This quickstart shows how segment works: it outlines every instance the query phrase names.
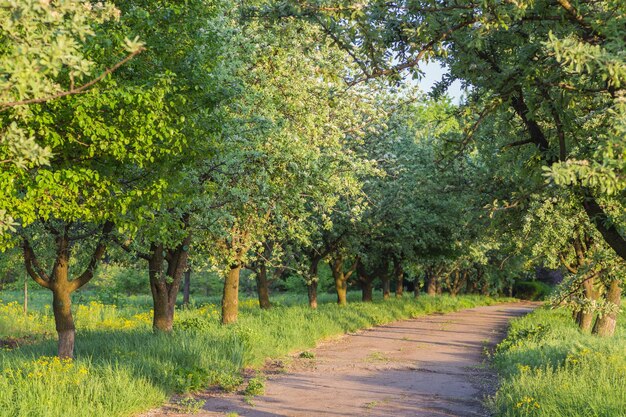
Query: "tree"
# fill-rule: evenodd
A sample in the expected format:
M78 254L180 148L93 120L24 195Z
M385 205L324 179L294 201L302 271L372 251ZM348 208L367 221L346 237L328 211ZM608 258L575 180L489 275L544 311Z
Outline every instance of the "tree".
M185 3L137 1L133 0L117 2L124 13L119 23L109 29L123 32L134 30L145 40L147 51L119 74L127 85L154 84L164 79L168 81L169 89L164 99L168 105L167 116L159 122L159 126L184 136L184 141L173 153L151 165L137 168L132 174L135 182L154 181L160 185L159 193L139 194L136 202L118 221L119 235L116 239L121 247L147 262L153 305L153 328L155 332L168 333L172 332L176 301L190 253L193 235L204 223L205 211L210 203L213 172L218 166L216 155L221 145L220 140L221 104L234 93L228 84L233 82L229 64L219 56L231 45L226 42L233 28L223 22L228 9L219 2L200 0ZM154 146L160 146L159 141L154 141Z
M51 148L43 145L28 126L33 117L30 105L41 103L84 92L142 51L142 43L125 39L125 45L109 51L114 53L124 49L130 54L95 76L98 66L87 54L88 45L95 34L94 25L119 18L119 11L111 4L86 5L72 2L59 3L19 1L4 3L0 9L0 37L2 44L0 51L0 71L4 74L0 84L0 185L4 195L0 199L0 249L5 249L11 244L9 232L14 232L19 225L13 214L18 208L9 204L4 197L15 193L13 177L22 171L49 163L52 156Z
M59 340L59 357L73 357L75 330L71 310L71 294L91 280L116 224L123 224L124 214L142 204L148 205L163 190L165 182L161 178L137 176L140 171L154 169L163 158L181 149L184 139L173 108L175 104L165 99L173 89L170 79L164 77L149 84L126 82L123 71L115 71L115 77L92 83L76 93L74 86L75 74L61 63L60 77L70 85L69 90L59 93L55 100L38 99L27 106L28 117L20 119L25 129L33 134L39 146L52 152L48 164L9 172L10 184L1 202L10 212L17 225L12 241L21 240L26 268L33 279L53 293L53 308ZM108 32L102 27L119 23L108 21L92 26L94 36L88 40L87 62L93 62L94 68L114 68L123 60L111 53L111 42L115 51L122 50L126 31ZM45 246L54 241L52 254ZM100 72L108 76L113 71L104 69ZM77 275L70 270L82 268Z
M203 235L202 244L226 278L223 305L223 322L233 322L236 318L237 293L240 267L264 264L263 253L271 246L273 263L283 265L278 257L286 251L278 249L288 245L310 247L319 234L318 225L329 226L331 214L342 196L359 194L357 175L367 164L354 158L354 154L347 145L351 139L361 136L368 119L375 111L370 104L364 87L343 91L343 82L340 76L345 70L343 53L327 44L312 46L309 41L319 36L319 30L305 22L285 21L277 28L256 20L242 23L233 52L239 63L236 73L241 83L241 93L227 105L223 134L224 144L218 156L220 169L214 173L215 193L212 206L220 207L209 216L214 219Z

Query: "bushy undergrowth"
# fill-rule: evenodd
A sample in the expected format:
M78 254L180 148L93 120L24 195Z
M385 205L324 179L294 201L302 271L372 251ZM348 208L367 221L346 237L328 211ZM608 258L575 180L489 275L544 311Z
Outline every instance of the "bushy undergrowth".
M515 283L514 288L514 297L527 300L542 300L546 299L550 295L554 288L540 281L520 281Z
M136 308L119 308L95 302L76 306L77 328L76 361L64 362L54 359L55 341L48 334L54 334L52 319L45 308L17 321L23 313L17 303L4 304L0 321L1 334L24 335L36 329L42 336L40 341L0 353L0 408L3 416L73 417L78 416L124 416L159 405L172 393L199 390L211 384L219 385L228 390L242 389L241 368L260 365L269 357L278 357L293 351L313 347L320 339L399 319L496 303L494 299L475 296L445 297L415 299L411 297L371 303L353 303L343 308L332 303L322 304L316 312L303 305L280 305L268 311L259 310L256 300L242 300L240 321L234 326L220 326L217 306L211 305L177 311L174 335L169 336L151 334L149 313L139 313Z
M613 338L601 338L581 333L574 324L569 310L553 310L542 308L526 316L513 321L507 338L496 349L494 361L502 376L501 385L492 403L496 416L507 417L537 416L546 417L626 417L626 314L622 312L616 334Z

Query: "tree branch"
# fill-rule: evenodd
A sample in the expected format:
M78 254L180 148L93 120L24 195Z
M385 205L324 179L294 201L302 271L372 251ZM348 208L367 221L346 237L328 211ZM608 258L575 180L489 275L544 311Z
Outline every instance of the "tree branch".
M33 280L43 287L50 289L50 281L49 277L41 267L31 246L28 240L24 238L23 241L23 249L25 265L27 271Z
M126 252L137 256L142 259L149 261L152 258L146 253L142 252L138 250L135 250L130 247L130 243L133 243L131 242L123 242L117 237L115 236L110 239L115 243L122 249Z
M93 253L89 263L85 271L77 278L71 281L72 291L74 291L82 287L92 279L96 268L99 262L105 253L108 239L114 225L112 221L106 221L102 229L102 233L98 243Z
M623 259L626 259L626 240L611 221L609 217L596 200L588 189L583 189L583 206L589 218L596 227L610 247Z
M527 139L525 140L521 140L510 143L503 146L502 146L501 150L503 150L514 147L521 146L527 144L531 144L535 142L531 139Z
M585 282L589 280L594 279L606 271L603 269L601 270L596 272L579 282L577 286L569 292L563 296L561 298L555 305L559 305L569 297L573 295L578 291L579 291L581 287Z
M345 280L348 280L353 273L354 273L358 266L359 262L359 257L357 256L353 264L350 269L346 272L344 276Z
M96 78L79 87L74 88L72 85L69 90L65 91L46 97L29 99L18 101L0 104L0 112L4 111L12 107L31 104L42 103L55 99L67 96L79 94L85 91L94 85L99 82L146 49L144 48L140 48L127 56L122 60L113 66L107 69Z

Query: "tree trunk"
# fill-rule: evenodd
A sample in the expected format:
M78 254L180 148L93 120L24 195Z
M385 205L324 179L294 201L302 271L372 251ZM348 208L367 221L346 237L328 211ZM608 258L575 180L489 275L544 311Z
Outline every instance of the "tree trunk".
M362 296L362 301L365 302L372 302L373 300L373 289L372 280L370 279L365 278L361 280Z
M609 337L614 335L617 321L617 313L610 313L597 318L592 333L601 337ZM606 296L606 300L618 306L621 306L621 289L619 280L612 280L610 283Z
M426 277L426 285L427 289L426 291L428 296L436 296L437 294L437 286L436 277L434 273L430 267L428 270L427 268L425 279Z
M317 292L318 280L310 282L307 286L309 304L310 308L315 309L317 309L318 305L317 298Z
M69 234L70 227L67 223L62 231L56 231L56 259L50 275L45 272L39 263L32 247L27 239L23 239L23 250L25 266L28 273L39 285L52 291L53 295L53 310L55 321L55 325L58 335L58 357L63 358L73 358L74 354L75 334L75 328L71 310L71 293L89 282L93 277L96 269L106 250L106 243L113 226L112 222L105 222L103 226L99 240L83 273L69 281L69 268L71 249Z
M188 235L178 246L172 249L167 249L161 244L152 244L148 260L150 284L153 300L153 329L155 333L171 333L174 319L176 300L184 274L187 269L188 247L192 236ZM164 272L164 264L167 257L167 268Z
M467 277L466 272L461 273L457 268L454 272L446 276L446 283L451 296L456 297L460 291ZM450 276L454 273L454 279L451 283Z
M474 280L473 279L470 283L469 290L468 288L467 293L472 294L477 294L479 293L478 286L478 282Z
M337 304L343 306L347 305L347 281L349 277L348 275L344 273L344 261L342 255L337 255L330 263L332 273L335 283L335 287L337 295Z
M394 277L396 281L396 289L395 294L396 298L403 298L404 280L404 271L401 264L398 260L394 258Z
M58 285L53 290L53 308L56 330L58 334L58 354L59 358L73 358L74 354L75 334L75 328L73 318L71 311L71 290L65 285Z
M457 290L457 294L461 292L463 290L467 291L467 284L469 275L469 271L468 270L464 270L461 274L461 280L458 285Z
M343 306L347 305L347 283L345 280L341 279L335 279L335 284L337 295L337 304Z
M162 245L151 245L150 256L148 261L150 286L153 300L153 331L156 333L171 333L173 326L173 309L168 308L169 301L167 285L163 270L164 262L164 249Z
M190 298L190 279L191 271L189 268L185 271L184 275L183 296L183 304L186 308L187 307L189 306Z
M579 310L576 316L576 322L578 326L581 331L587 333L591 331L593 323L594 314Z
M357 273L358 281L360 284L362 292L362 302L369 302L373 301L373 286L374 274L368 274L364 264L360 262L357 266Z
M267 267L263 261L259 266L259 269L256 276L256 282L259 305L261 309L270 309L271 305L269 297L269 284L267 276Z
M487 278L483 275L481 278L481 292L480 290L481 295L485 296L489 296L491 291L490 290L489 282Z
M238 298L239 282L241 266L239 263L230 267L227 276L225 280L222 301L222 311L221 324L229 324L237 322L238 312Z
M442 281L443 281L440 275L440 273L436 273L434 277L435 284L436 288L436 294L438 295L442 295L443 291L443 286Z
M337 292L337 304L344 306L348 304L348 281L358 266L359 260L356 260L348 272L344 272L343 268L344 264L343 255L337 254L330 263L330 268L333 274L333 278L335 279L335 289Z
M420 295L420 282L419 277L416 273L414 283L414 298L418 298Z
M383 299L387 300L388 299L390 298L390 278L387 273L384 273L381 277L381 278L383 285Z
M592 329L594 314L593 312L586 312L582 310L577 313L576 321L581 331L587 333L591 331ZM595 288L595 278L588 278L583 281L584 297L590 300L597 300L600 296L599 292Z
M321 258L313 258L309 270L307 285L308 296L309 304L310 308L317 309L318 305L317 300L318 273L318 265Z
M165 282L160 282L151 286L153 297L153 331L156 333L171 333L173 329L174 305L170 306L168 294Z

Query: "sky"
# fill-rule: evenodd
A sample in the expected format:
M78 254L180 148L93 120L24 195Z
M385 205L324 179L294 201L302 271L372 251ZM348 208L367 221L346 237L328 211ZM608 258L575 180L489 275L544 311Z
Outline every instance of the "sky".
M426 64L422 64L421 68L425 73L424 77L420 80L418 82L419 87L425 92L429 92L433 85L440 80L442 76L447 70L437 62L432 61ZM454 103L459 103L462 95L461 84L457 79L448 89L448 94Z

